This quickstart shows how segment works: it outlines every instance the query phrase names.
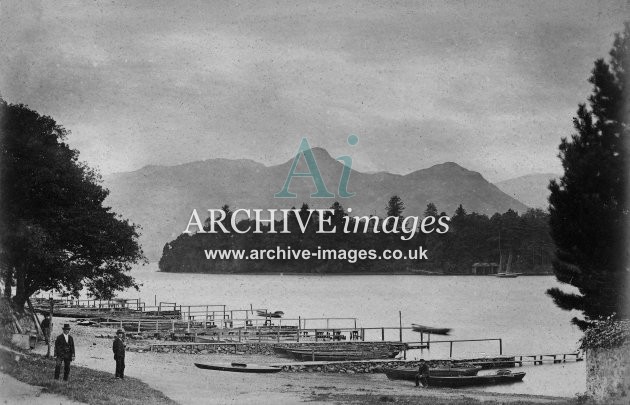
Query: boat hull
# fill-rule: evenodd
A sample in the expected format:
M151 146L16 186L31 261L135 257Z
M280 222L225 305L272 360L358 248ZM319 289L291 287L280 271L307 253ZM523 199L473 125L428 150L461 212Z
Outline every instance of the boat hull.
M376 352L372 351L351 351L347 352L341 351L323 351L301 350L289 350L286 352L291 354L296 360L303 361L335 361L358 360L380 359L393 358L400 352L397 351Z
M481 369L481 367L438 367L429 369L429 376L439 377L446 376L475 376ZM387 370L385 373L388 378L392 380L402 380L415 381L415 378L418 372L418 368L403 368L401 369L395 369Z
M524 371L515 373L485 375L475 376L428 376L428 385L436 387L449 387L453 388L469 386L492 385L512 383L522 381L525 375Z
M194 363L196 367L203 369L219 371L237 372L246 373L273 373L280 372L282 368L276 367L268 366L252 364L236 363L216 364L208 364Z
M412 324L412 329L414 332L418 332L434 334L443 335L449 335L451 330L450 328L438 328L421 325L416 324Z
M496 277L501 278L515 278L519 276L521 274L519 273L500 273L496 274Z

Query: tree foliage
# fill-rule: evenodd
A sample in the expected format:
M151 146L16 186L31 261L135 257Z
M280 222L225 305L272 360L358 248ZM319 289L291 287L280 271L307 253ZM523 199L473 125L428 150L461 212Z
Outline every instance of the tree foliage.
M403 212L406 208L404 203L400 197L395 195L390 198L386 207L385 208L387 216L394 217L401 217Z
M10 292L11 284L16 286L14 301L20 308L29 296L40 290L54 290L76 294L85 287L95 297L109 298L115 291L137 285L128 273L131 266L144 258L138 242L138 228L102 205L109 192L99 184L101 180L97 172L78 160L79 153L63 142L68 132L48 116L43 116L23 105L8 104L0 98L0 191L0 251L6 292Z
M593 91L588 100L588 105L580 104L573 122L576 131L569 139L563 138L559 147L564 174L559 180L550 182L550 224L552 236L557 249L553 266L558 281L577 287L578 292L568 293L556 287L546 291L559 307L566 310L579 310L584 314L584 319L573 318L573 322L585 329L593 320L615 314L619 317L628 317L628 313L624 301L628 291L628 262L630 241L628 237L629 216L628 195L628 119L630 115L626 83L627 75L630 70L630 25L626 24L624 32L616 35L608 64L602 58L596 61L589 80L593 85Z

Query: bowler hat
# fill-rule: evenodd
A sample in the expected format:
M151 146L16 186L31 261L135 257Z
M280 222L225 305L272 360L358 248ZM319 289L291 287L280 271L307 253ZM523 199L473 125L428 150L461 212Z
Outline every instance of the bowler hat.
M71 329L69 324L64 324L63 328L61 329L65 330L69 330Z
M118 329L116 332L116 334L121 333L125 334L123 333L125 332L121 329Z

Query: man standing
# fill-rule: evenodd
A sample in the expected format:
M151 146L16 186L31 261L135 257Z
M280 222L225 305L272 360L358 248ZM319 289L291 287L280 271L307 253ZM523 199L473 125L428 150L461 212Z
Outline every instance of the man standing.
M73 339L69 334L70 330L69 324L64 324L63 329L63 333L56 338L55 345L54 355L56 359L56 364L54 378L58 381L60 374L61 363L64 362L64 381L68 380L70 369L70 364L75 358L75 349Z
M113 347L114 359L116 362L115 378L124 379L125 357L125 344L123 340L124 336L124 330L118 329L113 343Z
M422 383L422 387L428 387L429 368L427 364L424 359L420 359L419 362L419 368L417 376L416 374L415 383L418 387L420 383Z
M50 334L51 323L49 314L44 314L44 319L41 323L41 327L44 338L47 344L49 344Z

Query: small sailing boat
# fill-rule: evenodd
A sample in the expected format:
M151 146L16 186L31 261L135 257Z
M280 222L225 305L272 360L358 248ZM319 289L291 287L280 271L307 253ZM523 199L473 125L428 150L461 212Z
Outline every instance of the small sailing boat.
M501 272L502 256L500 259L499 269L499 273L496 274L496 277L503 278L515 278L522 274L523 273L519 273L511 272L512 255L512 251L510 250L507 263L505 272Z

